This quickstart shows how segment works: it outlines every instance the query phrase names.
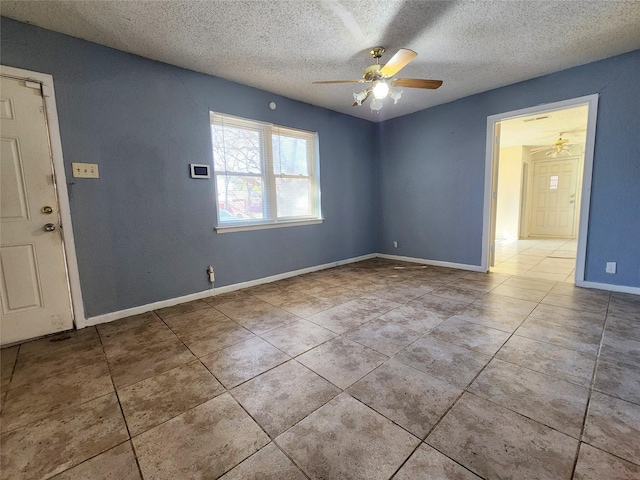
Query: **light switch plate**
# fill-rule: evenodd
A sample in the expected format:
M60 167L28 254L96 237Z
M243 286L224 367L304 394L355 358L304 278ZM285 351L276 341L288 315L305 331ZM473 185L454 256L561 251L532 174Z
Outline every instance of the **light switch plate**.
M97 164L87 163L76 163L72 163L73 177L80 178L99 178L99 172Z
M606 265L606 273L613 274L617 273L616 272L616 262L607 262Z

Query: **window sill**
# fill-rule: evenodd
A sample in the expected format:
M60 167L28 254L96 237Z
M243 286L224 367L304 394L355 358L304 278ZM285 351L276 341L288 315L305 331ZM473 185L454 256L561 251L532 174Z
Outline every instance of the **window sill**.
M239 232L244 231L268 229L287 227L310 225L323 223L324 219L319 217L319 219L313 218L315 219L302 220L284 221L269 223L243 224L218 226L214 228L218 234Z

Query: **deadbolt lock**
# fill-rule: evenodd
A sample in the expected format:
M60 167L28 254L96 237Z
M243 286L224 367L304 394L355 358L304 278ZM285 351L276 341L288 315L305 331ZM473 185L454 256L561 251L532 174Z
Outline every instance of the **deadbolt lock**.
M53 208L49 206L44 206L43 208L42 206L41 212L44 214L49 214L53 213Z
M52 232L56 230L56 225L52 223L48 223L44 225L43 229L47 232Z

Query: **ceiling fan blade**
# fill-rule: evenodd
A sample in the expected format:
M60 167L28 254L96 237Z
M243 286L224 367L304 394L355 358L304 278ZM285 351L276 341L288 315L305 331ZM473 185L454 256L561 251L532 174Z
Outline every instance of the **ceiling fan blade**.
M542 151L555 149L555 146L552 146L548 147L540 147L534 148L530 150L530 153L535 153L542 152Z
M354 106L360 106L363 104L364 104L371 94L371 90L370 90L366 92L366 95L364 99L358 105L358 102L355 102L351 105Z
M439 88L443 83L443 81L439 80L417 79L404 78L400 79L396 79L391 82L392 86L404 87L411 88L434 89Z
M400 49L380 70L380 74L386 77L391 77L396 74L416 57L417 53L411 50L407 49Z
M352 83L361 83L364 81L360 79L358 80L344 80L324 81L315 81L311 83L313 84L331 84Z

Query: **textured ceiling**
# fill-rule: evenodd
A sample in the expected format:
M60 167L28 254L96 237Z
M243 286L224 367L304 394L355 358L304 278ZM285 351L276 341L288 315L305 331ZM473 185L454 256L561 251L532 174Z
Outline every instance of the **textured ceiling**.
M5 16L149 58L242 83L295 99L373 121L379 121L403 115L466 96L640 48L640 1L466 1L458 2L379 0L362 1L304 0L233 1L229 0L186 1L4 1L0 2L0 13ZM351 107L353 91L363 90L361 85L310 85L313 80L357 79L372 61L367 51L378 44L387 48L383 63L401 47L413 49L419 56L396 77L441 79L445 85L435 91L404 88L403 98L395 106L389 98L378 114L365 107Z

